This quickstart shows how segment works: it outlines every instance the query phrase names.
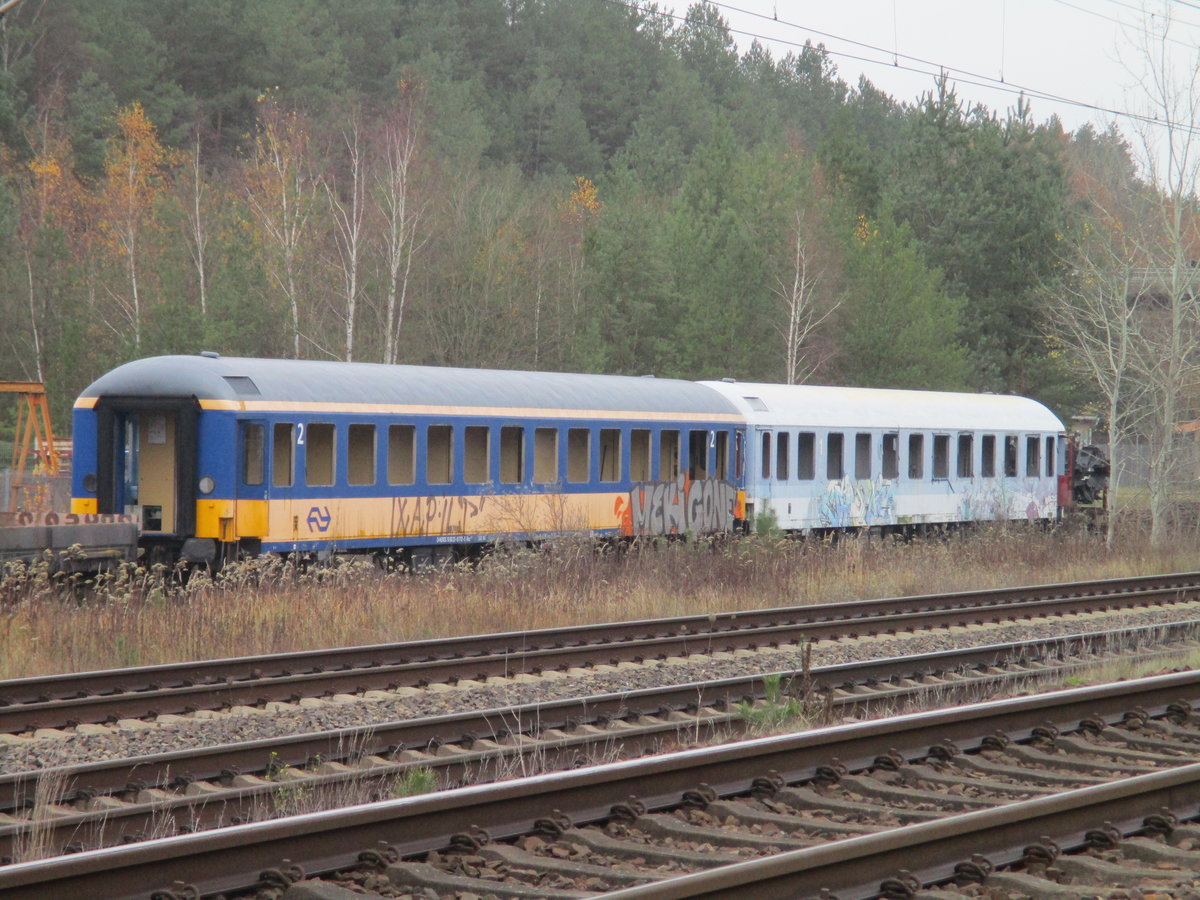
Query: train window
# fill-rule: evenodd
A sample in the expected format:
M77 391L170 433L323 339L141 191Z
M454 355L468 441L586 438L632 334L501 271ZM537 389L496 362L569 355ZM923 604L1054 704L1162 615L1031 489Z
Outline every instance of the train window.
M959 478L973 478L973 434L966 433L958 436L957 474Z
M243 483L249 485L260 485L264 482L265 454L265 425L258 423L243 423L243 455L242 478Z
M390 425L388 432L388 483L395 485L412 485L415 481L415 425Z
M536 428L534 438L534 481L540 483L551 483L558 481L558 428Z
M632 429L630 437L630 478L636 482L643 482L651 480L651 432L646 429Z
M924 476L924 435L915 433L909 435L908 446L908 478L915 480L921 480Z
M803 480L811 480L815 478L815 435L810 432L800 432L797 437L797 478Z
M1018 438L1014 435L1006 435L1004 445L1004 473L1005 477L1016 477L1017 473L1017 460Z
M376 428L371 424L351 424L348 429L347 481L350 485L366 485L375 483Z
M478 484L487 483L490 479L490 429L486 426L465 426L464 431L464 482Z
M777 437L776 460L776 478L781 481L786 481L789 477L790 434L786 432L780 432Z
M735 479L740 482L743 476L744 464L745 458L744 433L740 430L735 432L735 450L734 457Z
M590 475L590 430L586 428L569 428L567 434L568 439L567 454L567 480L571 482L580 483L589 481Z
M729 477L728 443L728 432L724 431L717 431L715 437L715 460L714 477L721 479L725 479Z
M524 449L524 428L520 426L503 426L500 431L500 482L510 484L521 483L524 479L524 462L525 458Z
M1040 469L1040 439L1036 436L1028 436L1026 443L1026 476L1031 477L1037 477Z
M1045 475L1052 478L1055 474L1055 439L1052 435L1045 438Z
M664 429L660 434L660 452L659 481L673 481L678 478L680 466L680 431L672 429Z
M600 482L616 482L621 480L622 463L621 458L621 433L619 429L606 429L602 428L599 432L600 474Z
M430 484L450 484L453 476L453 428L449 425L432 425L427 427L426 466L426 481Z
M933 450L933 467L932 478L937 479L949 479L949 435L934 435Z
M772 464L771 439L771 433L765 431L761 437L761 476L764 480L771 478Z
M307 486L328 486L334 484L335 464L335 426L331 423L309 423L305 430L306 462L305 473Z
M294 425L290 423L276 423L273 427L272 473L273 486L286 487L293 485L294 473Z
M707 430L691 430L689 436L689 477L694 480L701 480L708 477L708 448L711 433Z
M898 433L884 433L882 444L882 477L886 479L898 479L899 467L899 437Z
M843 452L844 436L840 433L829 433L827 437L827 478L839 480L844 477Z
M857 433L855 443L855 479L868 480L872 477L872 456L871 435L867 433Z
M994 478L996 469L995 465L996 445L996 440L995 435L990 435L986 434L981 436L981 449L982 453L981 464L981 476L987 478Z

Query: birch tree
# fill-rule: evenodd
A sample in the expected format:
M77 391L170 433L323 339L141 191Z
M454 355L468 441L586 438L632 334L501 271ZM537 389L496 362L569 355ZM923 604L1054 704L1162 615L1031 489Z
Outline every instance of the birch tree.
M1145 389L1145 419L1150 468L1149 484L1152 545L1161 546L1168 539L1168 522L1174 478L1176 429L1187 412L1184 406L1185 392L1195 384L1200 353L1200 319L1194 294L1200 286L1193 262L1200 247L1196 209L1200 162L1200 48L1189 50L1181 60L1174 37L1173 5L1165 2L1144 6L1141 27L1134 36L1137 43L1136 68L1131 66L1143 93L1145 124L1138 129L1142 163L1158 200L1149 207L1139 254L1153 277L1139 298L1139 326L1132 364Z
M1136 304L1128 301L1135 289L1135 251L1119 220L1110 215L1098 217L1087 229L1072 264L1072 275L1062 281L1047 309L1050 333L1064 345L1098 390L1103 402L1111 467L1106 528L1106 544L1112 548L1115 538L1118 489L1121 469L1115 451L1129 432L1143 395L1133 369L1139 341Z
M373 181L372 201L382 221L379 246L386 277L382 312L383 336L383 362L391 364L398 361L400 336L407 304L414 257L424 242L418 236L427 204L417 196L414 176L418 157L421 118L416 91L411 82L401 81L400 97L382 114L378 134L377 164Z
M29 318L29 346L32 351L32 375L38 381L45 381L46 326L49 298L44 290L39 290L36 260L50 229L61 229L64 234L69 234L77 217L74 212L82 205L83 195L73 170L69 141L53 107L40 109L35 127L30 136L30 143L34 148L34 157L16 173L14 179L18 183L20 205L17 232L24 278L25 303ZM23 366L27 362L21 353Z
M307 123L297 112L285 110L272 96L261 100L258 126L251 157L246 163L243 180L246 200L256 226L268 276L283 298L288 308L294 358L300 359L302 342L300 283L300 254L321 182L313 172L310 133Z
M784 338L785 356L785 378L787 384L799 384L811 377L818 364L809 360L809 343L813 333L840 307L840 299L822 309L818 304L817 289L823 278L823 273L817 266L805 234L804 211L799 209L795 212L793 227L791 231L792 265L788 274L791 278L777 277L775 292L782 302L785 316L781 329Z
M337 268L340 278L340 308L336 311L343 324L342 359L353 362L358 303L361 290L361 269L365 234L366 188L367 184L366 157L360 114L355 110L342 132L343 163L340 175L334 171L324 181L324 188L334 227L334 244L337 255Z
M133 352L141 352L145 300L141 261L144 235L153 229L155 206L167 186L166 168L170 161L168 152L159 141L156 130L138 102L119 110L116 121L118 133L110 140L105 165L105 177L100 196L101 212L99 222L101 231L124 271L124 285L109 288L110 296L116 301L119 317L131 331ZM120 333L119 325L110 322L109 327Z
M197 281L197 297L203 323L208 322L208 266L207 251L210 238L208 223L208 188L202 163L200 133L198 128L193 134L192 152L185 157L185 168L177 182L179 189L179 201L185 215L188 227L185 238Z

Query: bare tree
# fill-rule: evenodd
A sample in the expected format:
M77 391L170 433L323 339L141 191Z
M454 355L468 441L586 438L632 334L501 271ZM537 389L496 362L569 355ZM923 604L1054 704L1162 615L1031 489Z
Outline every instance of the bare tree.
M208 314L207 272L208 268L206 256L209 238L207 223L206 200L208 191L201 160L201 148L200 131L198 127L193 133L193 151L187 159L189 177L177 179L181 194L180 201L188 223L187 241L189 253L196 271L198 296L202 321L207 322Z
M1172 37L1172 4L1163 2L1152 12L1150 4L1144 5L1141 27L1133 36L1137 42L1138 70L1134 72L1143 91L1145 123L1139 130L1142 164L1157 197L1142 233L1147 236L1139 249L1148 271L1154 273L1138 304L1142 307L1132 365L1145 388L1145 428L1150 458L1151 543L1157 546L1165 543L1174 474L1174 446L1177 427L1183 415L1185 391L1195 383L1200 342L1200 324L1194 294L1197 284L1193 261L1200 239L1197 229L1196 198L1200 168L1200 49L1192 51L1184 66L1178 63Z
M313 173L308 126L297 113L286 111L271 97L263 101L253 153L245 168L244 185L248 205L257 226L270 278L283 295L289 308L294 356L300 358L302 337L298 275L300 263L299 256L320 181Z
M817 365L809 362L807 350L809 339L816 329L828 319L840 305L840 299L820 310L817 301L817 289L823 274L816 270L805 234L803 210L796 210L792 234L793 260L788 279L777 277L775 293L783 302L786 318L781 328L785 344L785 376L787 385L800 383L811 377Z
M49 5L50 0L25 1L16 9L6 9L0 16L0 71L11 73L17 63L26 59L33 54L46 36L48 28L42 20L42 14Z
M1136 304L1129 301L1134 290L1136 249L1128 242L1121 220L1101 213L1088 227L1074 258L1064 260L1072 269L1071 275L1057 286L1046 311L1051 335L1063 344L1099 390L1104 403L1109 453L1113 464L1109 484L1109 513L1106 525L1106 544L1111 547L1115 539L1117 490L1121 468L1114 452L1130 429L1131 413L1138 408L1142 395L1133 370L1138 328Z
M377 167L372 198L384 222L381 234L382 255L386 273L386 282L383 315L384 348L382 361L395 364L399 356L399 337L404 320L414 256L423 242L416 239L426 206L415 197L413 178L419 146L420 121L416 98L406 83L402 83L402 98L382 116L379 139L381 164Z
M344 178L340 179L333 173L324 182L326 195L334 223L334 242L338 256L338 270L341 276L341 309L337 312L343 321L343 359L353 361L357 308L360 292L361 266L366 206L366 161L360 114L356 110L351 115L351 120L342 132L345 154Z
M112 257L124 271L124 285L115 284L107 288L117 307L116 322L106 319L105 323L114 333L122 334L127 326L131 333L134 353L140 352L147 299L143 273L143 257L147 252L146 245L159 224L154 215L155 206L166 187L166 171L172 157L158 139L157 131L138 102L119 110L116 118L117 132L110 140L105 162L105 175L100 192L100 228Z

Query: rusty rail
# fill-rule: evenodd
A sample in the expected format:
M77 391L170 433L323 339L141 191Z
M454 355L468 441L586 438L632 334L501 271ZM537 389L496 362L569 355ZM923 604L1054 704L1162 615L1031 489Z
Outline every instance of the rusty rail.
M286 871L294 863L312 875L355 866L364 852L386 847L395 858L446 848L455 834L483 834L493 842L530 833L548 819L579 825L608 819L615 804L634 796L647 811L671 809L700 787L715 797L734 797L753 791L759 784L795 784L821 777L834 759L847 771L869 770L883 759L908 760L973 751L999 741L1020 742L1041 734L1118 726L1130 717L1189 716L1193 704L1200 704L1200 672L1185 673L995 702L665 755L609 765L225 829L0 868L0 892L9 900L58 895L133 897L187 882L204 895L248 889L264 870ZM1076 816L1061 827L1078 830L1080 798L1122 804L1130 795L1149 799L1148 811L1184 800L1193 813L1200 789L1200 767L1193 766L1126 779L1109 791L1085 790L990 810L998 819L967 818L921 832L935 843L981 820L990 828L1010 827L1028 843L1029 829L1019 824L1028 811ZM686 881L662 882L634 896L726 896L748 874L744 866L707 877L734 879L709 893L671 893ZM795 853L761 863L756 897L795 896L794 885L774 894L769 879L795 876L781 868L795 864ZM962 846L946 844L947 852L922 852L920 866L942 866L946 858L961 859ZM1139 820L1148 810L1106 807L1100 820ZM805 852L804 861L842 859L845 844ZM899 842L890 851L912 855L909 827L888 833ZM1036 824L1034 834L1053 833L1047 819ZM862 879L864 862L845 863ZM829 885L823 869L819 884Z
M469 678L481 679L593 664L688 655L809 640L850 637L1104 609L1167 604L1200 596L1200 572L1154 576L737 612L488 635L195 662L0 681L0 733L250 704Z

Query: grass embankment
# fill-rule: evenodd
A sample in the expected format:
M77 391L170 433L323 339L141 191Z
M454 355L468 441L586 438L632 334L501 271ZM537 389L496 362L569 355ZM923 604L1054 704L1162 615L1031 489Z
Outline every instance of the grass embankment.
M1106 552L1102 541L1079 534L1003 528L907 544L853 537L833 544L761 537L721 543L666 543L618 552L586 542L568 542L536 552L499 553L477 565L421 575L381 574L366 560L342 560L337 566L302 573L271 558L228 568L216 582L196 577L186 587L164 590L159 574L131 568L80 599L38 569L9 569L0 583L0 678L197 659L675 615L1196 569L1195 549L1178 545L1153 552L1143 540L1123 540L1118 551Z

